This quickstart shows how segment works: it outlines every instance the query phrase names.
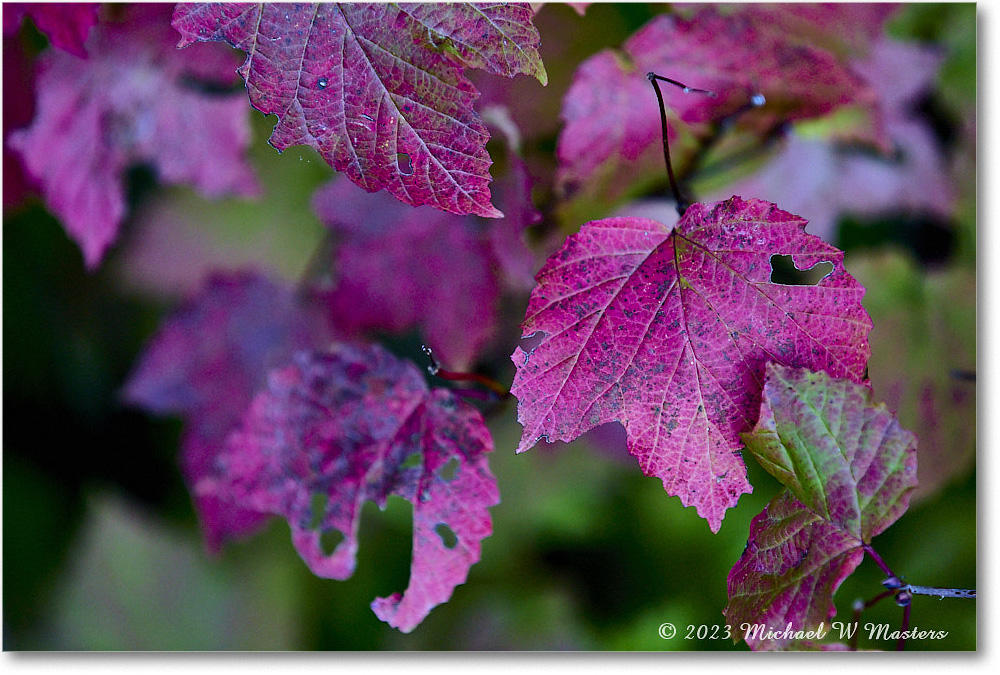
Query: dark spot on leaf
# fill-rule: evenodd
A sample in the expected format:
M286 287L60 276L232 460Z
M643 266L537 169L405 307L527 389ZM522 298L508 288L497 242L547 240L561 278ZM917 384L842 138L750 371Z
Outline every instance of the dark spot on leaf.
M323 90L321 89L325 89L328 85L328 79L326 78L320 78L317 83L317 88Z

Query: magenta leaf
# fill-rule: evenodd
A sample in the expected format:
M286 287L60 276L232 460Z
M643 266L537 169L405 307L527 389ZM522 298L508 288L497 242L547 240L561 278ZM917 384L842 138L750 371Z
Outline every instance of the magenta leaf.
M805 369L789 368L773 363L768 365L759 419L754 429L742 437L761 465L787 488L753 520L747 548L730 573L728 581L730 601L724 613L731 626L761 625L761 631L742 635L753 649L783 648L791 642L787 637L763 638L760 632L785 629L790 622L795 630L807 630L834 616L833 594L859 564L864 554L863 547L904 514L917 481L916 436L902 428L884 404L875 405L870 387Z
M810 220L810 232L831 242L835 238L838 219L844 214L866 217L895 213L929 213L947 220L952 215L956 194L947 163L929 126L912 115L912 106L920 94L930 89L943 60L943 53L918 45L883 40L875 43L867 59L853 63L856 71L878 86L877 91L886 131L896 153L883 156L838 145L834 139L808 138L792 132L770 162L749 176L717 192L716 196L733 193L754 194L766 199L780 198L782 203Z
M661 478L668 493L693 506L716 532L726 511L750 487L741 457L739 433L751 429L758 411L766 361L823 369L835 376L861 379L869 352L867 337L872 325L860 302L864 290L843 268L842 252L803 232L805 221L766 202L735 197L725 202L692 205L674 228L642 218L613 218L587 223L540 270L522 327L524 337L543 332L540 344L528 353L519 348L512 354L517 370L511 391L518 399L518 417L524 428L518 451L526 450L541 438L569 441L599 424L617 420L625 426L629 448L645 474ZM771 255L790 255L797 268L808 269L824 260L834 269L813 287L771 283Z
M178 4L173 24L182 36L180 47L199 41L224 41L248 53L240 72L246 82L252 105L263 113L278 115L279 121L269 142L279 151L301 143L315 148L332 166L369 192L386 189L401 201L414 206L427 204L451 213L498 217L502 215L489 201L490 159L485 147L490 134L472 107L478 93L462 71L467 65L510 76L522 71L546 79L537 51L538 33L531 24L531 9L523 4L459 5L348 3L311 5L243 4Z
M213 45L196 55L177 52L169 23L168 7L156 5L136 5L128 9L123 23L100 23L87 41L88 59L82 60L57 50L42 55L37 86L37 115L29 128L12 133L8 144L19 153L29 174L40 182L48 206L80 246L88 269L95 269L115 239L126 212L124 174L128 167L144 163L154 166L162 182L191 184L210 197L255 194L259 188L243 154L251 141L249 122L238 95L205 94L189 83L193 80L215 85L233 80L231 55Z
M625 41L621 50L603 50L584 62L564 100L561 116L565 125L559 137L557 152L560 164L557 180L564 193L571 196L584 185L618 200L643 173L631 172L624 180L616 167L654 156L661 139L658 108L645 74L651 71L717 94L710 96L669 88L665 93L667 106L685 123L695 125L718 120L746 105L756 93L764 94L766 102L762 107L742 113L739 124L764 132L779 122L821 116L841 106L859 105L876 117L874 90L843 61L822 48L806 44L773 21L762 21L752 5L736 9L704 8L687 18L674 15L659 15ZM830 15L847 19L855 14L830 9Z
M287 517L296 549L317 576L339 579L350 578L356 563L358 524L362 505L371 499L384 509L388 495L399 495L413 504L413 556L409 586L404 593L376 599L371 606L379 618L404 632L411 632L434 606L446 602L480 556L480 543L492 530L488 508L500 502L496 482L489 470L486 454L492 451L492 440L478 412L443 389L429 390L415 365L399 360L381 348L337 345L324 352L298 352L290 365L271 371L268 387L256 396L240 428L231 435L219 460L223 475L201 481L198 492L222 496L252 510ZM335 529L344 537L331 554L324 553L321 536ZM317 498L326 506L316 511Z
M312 206L319 217L337 236L338 245L334 258L335 283L329 297L334 322L345 337L362 337L374 331L398 334L418 327L437 359L450 369L469 369L496 332L498 302L503 280L520 289L534 260L521 238L525 224L519 217L531 219L535 210L516 198L515 184L527 178L520 176L505 179L500 197L511 199L506 217L482 222L473 217L442 213L428 206L412 208L384 194L367 194L346 180L336 179L317 191Z
M16 33L25 15L30 16L41 33L48 37L52 45L81 58L86 58L87 54L84 46L89 32L96 22L100 3L79 3L5 3L3 9L3 29L5 36Z
M134 368L123 392L125 400L158 415L179 415L186 421L181 453L181 469L192 492L198 481L214 472L216 460L230 431L238 424L255 391L264 385L267 369L286 361L297 350L324 344L329 335L318 316L297 304L291 291L253 272L213 275L200 292L172 315L152 338ZM208 549L216 552L226 540L248 535L264 517L211 495L194 495Z

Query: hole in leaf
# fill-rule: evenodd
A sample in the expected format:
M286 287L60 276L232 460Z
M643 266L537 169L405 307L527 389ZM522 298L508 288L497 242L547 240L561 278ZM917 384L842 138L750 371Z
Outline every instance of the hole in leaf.
M457 459L453 457L440 469L439 474L442 480L449 482L455 478L459 467L459 463Z
M803 270L796 267L790 255L772 255L770 259L771 271L770 281L777 284L790 285L816 285L824 278L833 272L834 265L827 261L821 261L807 269Z
M414 170L411 161L410 156L406 153L397 153L397 164L400 172L405 175L412 175Z
M444 546L449 550L454 548L457 544L457 537L451 529L451 528L441 522L440 524L436 525L434 529L441 539Z
M311 517L309 529L318 529L320 526L326 514L328 499L327 495L320 493L314 493L311 502Z
M327 556L331 556L339 544L343 541L344 537L343 533L334 528L328 530L321 533L320 538L320 547L324 555Z
M400 471L420 466L422 463L423 458L422 453L417 452L409 455L399 466Z

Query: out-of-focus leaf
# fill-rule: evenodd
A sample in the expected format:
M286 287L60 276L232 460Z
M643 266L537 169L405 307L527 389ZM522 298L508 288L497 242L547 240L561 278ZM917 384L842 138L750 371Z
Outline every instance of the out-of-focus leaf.
M412 208L384 194L367 194L346 180L335 179L315 193L312 206L319 217L337 236L338 244L333 263L335 279L329 298L333 321L344 336L360 337L374 330L400 334L418 326L436 357L449 368L469 368L496 332L497 304L503 284L523 289L535 260L521 238L525 226L533 221L534 211L530 204L530 188L524 175L508 176L501 196L511 199L506 217L482 222L473 217L442 213L428 206Z
M180 415L186 422L180 457L182 470L193 496L209 551L217 551L227 540L243 537L256 530L265 518L258 512L246 510L231 502L220 501L217 496L196 494L193 488L202 478L218 471L216 461L227 435L238 423L257 389L263 386L268 369L287 360L296 350L324 344L330 335L317 315L298 305L291 291L257 274L244 272L210 277L199 294L187 302L163 324L138 361L123 391L126 401L159 415Z
M384 188L407 205L429 205L451 213L498 217L502 215L489 201L490 159L484 147L490 135L472 106L478 93L462 72L467 65L510 76L525 71L545 82L544 70L537 52L538 34L531 24L531 9L524 4L457 5L351 3L292 5L261 4L178 4L172 23L182 36L180 47L199 41L224 41L248 53L241 70L254 108L280 119L269 142L279 151L300 143L314 147L332 166L371 193Z
M875 404L870 386L799 368L790 368L772 363L768 367L759 418L753 431L742 435L749 452L786 487L753 521L746 550L728 575L729 602L725 614L737 640L742 636L753 649L779 649L803 637L783 634L790 624L793 631L808 631L834 616L833 594L865 556L862 547L904 514L917 481L916 436L902 428L884 404ZM736 631L743 623L762 628L750 634Z
M874 44L869 58L855 63L856 70L875 86L887 133L895 148L893 155L885 156L839 144L835 139L808 137L792 132L770 162L749 176L712 193L715 199L732 194L750 194L765 199L776 199L810 220L810 231L828 241L834 240L838 218L843 214L866 216L897 212L928 213L946 219L952 215L956 193L945 159L928 125L914 118L910 106L918 96L932 86L943 58L939 51L917 45L883 40Z
M239 95L206 93L198 87L232 82L232 54L216 45L200 46L197 54L176 51L167 9L159 5L136 5L129 9L122 23L102 23L92 31L87 43L88 59L83 60L58 50L43 55L39 65L37 113L31 127L12 134L8 145L19 153L29 174L40 182L49 209L58 216L71 237L79 243L88 269L95 269L114 240L126 213L124 171L133 164L152 164L163 183L191 183L210 198L228 194L253 195L259 189L244 156L251 137L247 116Z
M499 494L485 455L493 450L491 438L478 412L443 389L429 390L415 365L397 359L381 348L335 345L325 352L298 352L291 365L271 371L267 388L256 396L240 427L228 438L225 450L220 456L221 476L203 479L197 487L199 494L216 495L262 513L287 517L296 549L317 576L341 579L350 577L355 568L360 508L369 499L384 508L389 495L398 495L413 503L413 559L408 590L372 602L377 617L406 633L414 629L433 607L448 600L480 555L480 543L492 530L488 508L498 503ZM344 537L332 552L324 550L323 535L336 530Z
M649 183L647 168L660 145L661 129L656 98L645 75L652 71L692 87L714 91L714 96L685 92L666 85L665 103L686 124L695 125L716 121L748 105L754 95L763 93L765 105L743 112L738 124L764 133L780 122L818 117L842 106L859 106L878 122L874 89L840 59L825 50L802 42L792 33L760 17L752 5L723 11L716 7L702 8L691 16L659 15L629 38L620 50L603 50L580 65L575 81L565 97L561 116L565 124L558 141L559 185L569 198L582 187L587 194L597 189L607 200L619 200L636 181ZM830 14L848 22L848 16L831 9ZM638 162L642 168L629 172L628 165ZM624 175L616 166L624 164Z
M726 510L751 489L740 454L739 433L752 427L759 405L766 361L823 369L836 376L861 379L869 352L867 336L872 324L859 303L864 290L843 268L841 252L804 232L805 221L763 201L734 198L725 202L692 205L674 228L641 218L612 218L587 224L542 266L522 327L524 338L543 331L541 342L528 353L518 347L512 357L517 369L511 392L519 399L518 417L525 429L517 451L527 450L543 436L551 440L570 440L600 424L619 420L627 431L629 448L645 474L660 477L666 490L697 510L716 532ZM824 261L833 270L814 286L772 283L771 255L790 255L796 267L807 270Z

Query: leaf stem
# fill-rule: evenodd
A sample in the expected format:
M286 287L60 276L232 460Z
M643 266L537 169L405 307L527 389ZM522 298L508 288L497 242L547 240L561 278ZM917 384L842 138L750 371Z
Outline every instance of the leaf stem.
M678 214L682 216L687 209L688 203L682 198L673 169L670 157L668 139L668 133L665 107L662 93L657 80L663 81L679 87L686 93L702 93L715 97L715 93L708 90L689 87L675 80L658 75L651 71L647 73L647 78L654 88L658 101L661 120L661 124L663 151L669 182L676 204Z
M509 396L509 390L505 387L495 380L487 376L475 373L462 373L450 371L443 369L433 355L432 350L423 344L422 350L430 360L430 364L427 369L431 374L446 380L453 381L472 381L484 386L491 390L501 398ZM460 390L464 392L469 390Z

